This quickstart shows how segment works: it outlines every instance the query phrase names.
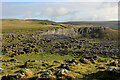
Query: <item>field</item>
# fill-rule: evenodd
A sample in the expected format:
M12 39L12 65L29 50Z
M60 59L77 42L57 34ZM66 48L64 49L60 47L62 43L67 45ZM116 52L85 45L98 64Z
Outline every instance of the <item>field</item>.
M114 30L108 27L102 27L95 25L75 25L59 23L54 22L46 20L28 20L8 19L3 19L2 22L2 69L1 67L2 75L2 80L44 80L64 80L62 79L69 80L119 80L120 78L120 59L118 39L118 30Z

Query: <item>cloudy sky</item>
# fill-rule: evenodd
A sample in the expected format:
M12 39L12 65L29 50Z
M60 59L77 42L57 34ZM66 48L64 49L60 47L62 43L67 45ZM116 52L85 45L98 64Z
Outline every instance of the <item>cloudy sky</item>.
M2 18L24 19L46 19L54 21L104 21L117 20L118 16L118 3L116 2L98 2L100 1L96 2L72 2L73 0L68 1L70 2L65 2L62 0L63 2L56 2L53 0L52 0L53 2L22 2L3 2L2 5Z

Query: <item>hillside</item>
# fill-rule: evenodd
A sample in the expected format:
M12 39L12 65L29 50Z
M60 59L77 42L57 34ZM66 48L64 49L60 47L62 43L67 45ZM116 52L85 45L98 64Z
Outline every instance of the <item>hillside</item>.
M38 20L32 19L28 20L12 19L3 19L2 22L2 30L3 34L5 32L12 32L24 30L27 31L32 31L34 32L35 30L43 32L46 31L51 31L49 32L50 34L52 29L52 31L54 30L55 32L60 29L64 30L63 31L58 33L64 33L66 29L68 29L67 34L71 34L70 30L71 31L69 28L75 29L73 30L74 32L72 33L76 33L74 34L72 35L75 35L77 33L75 31L77 30L78 32L78 28L84 28L80 30L83 31L78 33L85 33L83 34L79 34L82 35L84 37L95 38L99 38L104 39L102 38L106 39L104 38L109 39L117 39L118 35L118 31L113 29L111 29L107 27L106 28L105 26L106 30L102 30L103 27L102 26L94 25L95 24L91 25L92 23L88 25L88 24L84 22L80 25L72 25L68 24L58 23L52 21L46 20ZM73 22L75 23L71 23L73 24L76 23L74 24L79 24L79 22ZM97 31L96 32L96 28L101 29Z
M48 21L44 22L44 23L40 21L27 20L13 19L3 19L2 22L2 31L5 32L10 32L18 30L35 30L33 29L37 30L35 29L41 29L42 31L43 28L46 29L52 26L51 24L43 25L47 22L48 24ZM60 27L56 25L56 26L53 27Z

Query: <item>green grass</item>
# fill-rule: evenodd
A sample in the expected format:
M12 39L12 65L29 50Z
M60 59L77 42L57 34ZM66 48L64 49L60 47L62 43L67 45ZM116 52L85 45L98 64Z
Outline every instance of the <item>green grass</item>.
M59 60L72 59L73 57L69 55L66 55L62 56L56 53L57 54L53 54L42 52L41 53L35 54L34 53L21 55L14 57L15 58L20 61L24 61L22 62L29 60L27 59L32 60Z
M9 32L18 31L22 31L20 30L24 31L28 30L29 31L42 30L48 30L49 28L53 28L58 26L46 25L27 25L29 26L21 27L12 27L4 29L3 27L2 32ZM22 25L21 24L21 26L22 26Z
M34 72L34 74L35 74L39 72L40 72L41 69L47 69L47 70L51 68L50 65L55 65L52 67L57 67L61 65L59 64L62 63L63 63L65 59L73 59L73 57L69 55L66 55L62 56L56 53L57 54L53 54L42 52L40 53L36 53L38 54L33 53L27 54L19 55L15 57L11 57L8 55L4 55L2 56L3 60L17 59L16 60L20 63L12 62L6 62L8 63L4 62L2 63L5 64L10 64L9 66L3 65L2 68L4 69L3 74L3 75L14 74L15 74L16 71L23 70L24 72L24 68L23 68L18 67L24 65L24 63L28 60L32 60L30 61L35 60L36 60L38 61L33 63L31 62L29 67L34 67L32 68L28 68ZM41 62L47 63L45 64L49 64L45 66L42 66L43 63ZM54 63L53 62L54 60L58 61L59 62L60 62L60 63ZM12 64L14 64L14 65L10 65ZM51 61L46 61L49 60Z
M44 52L40 52L42 53L34 54L35 53L27 54L19 55L15 57L12 57L18 60L16 61L18 62L7 62L7 64L15 64L13 65L6 66L4 65L2 66L4 70L3 73L3 75L14 74L15 74L16 71L23 71L26 69L24 68L20 68L20 66L24 65L25 61L29 60L27 59L33 60L37 60L37 62L29 62L30 66L29 64L29 69L33 71L34 75L35 76L39 75L36 73L38 73L43 70L43 69L48 70L52 68L56 68L60 66L61 62L63 65L65 59L73 59L73 57L69 55L66 55L62 56L56 53L57 54L52 54ZM86 76L84 75L88 75L93 73L97 73L97 72L101 70L97 68L99 67L98 66L104 65L110 62L104 63L106 62L100 63L99 63L96 61L95 60L96 64L88 63L89 64L74 65L74 64L68 67L70 67L70 70L68 70L69 74L67 75L73 75L78 78L82 78ZM7 55L3 55L3 57L2 55L3 59L10 59L11 57ZM54 63L53 61L55 60L59 62L60 63ZM44 63L44 64L48 64L44 66L42 64ZM6 62L3 62L3 64L6 64ZM98 57L98 59L101 58L103 57ZM103 70L104 72L107 68ZM55 73L54 70L53 73ZM51 66L52 65L54 66Z
M59 54L58 53L54 54L42 52L36 54L34 53L32 53L20 55L14 57L14 59L17 59L19 61L26 62L24 61L31 60L39 60L37 61L42 60L60 60L71 59L74 57L70 55L64 55L62 56ZM2 55L3 59L7 60L13 58L8 55L3 55L3 57Z

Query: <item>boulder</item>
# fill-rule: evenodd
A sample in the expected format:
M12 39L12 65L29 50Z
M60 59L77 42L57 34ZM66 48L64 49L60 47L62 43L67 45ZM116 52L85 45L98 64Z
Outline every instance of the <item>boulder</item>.
M18 80L24 77L20 74L12 74L14 75L3 76L1 80Z
M29 65L29 61L26 61L24 65L24 67L28 67Z
M109 72L114 71L118 71L120 69L112 68L108 68L107 71L111 71Z
M59 63L61 62L54 60L56 61L52 61L55 63Z
M23 51L17 53L19 54L17 55L24 54L26 53Z
M73 62L71 64L75 65L77 63Z
M76 65L81 65L81 63L76 63Z
M15 53L11 55L13 57L18 55L19 54Z
M49 71L45 72L41 75L40 76L40 77L44 77L45 78L46 77L47 78L51 76L53 76L53 74L51 70L47 70Z
M47 77L51 75L47 72L43 74L39 77Z
M26 69L26 70L22 72L23 75L24 73L27 78L33 77L33 73L30 69Z
M68 71L65 69L60 69L57 73L58 76L62 76L68 74Z
M52 71L50 70L46 71L51 75L53 75Z
M76 62L78 60L76 59L72 59L72 62Z
M84 58L88 59L92 59L92 57L90 56L85 56Z
M105 62L105 60L101 59L96 60L99 62Z
M61 64L59 68L64 68L69 70L69 65L67 64Z
M97 56L93 56L93 59L96 60L97 58Z
M33 60L30 62L37 62L37 60Z
M94 64L95 64L95 61L92 59L90 59L90 62Z
M23 50L25 53L30 53L31 51L30 47L24 47Z
M19 79L23 77L21 74L16 74L18 75L11 75L13 76L17 79Z
M49 69L52 71L53 71L56 69L54 68Z
M79 60L81 63L88 64L90 62L88 60L84 58L80 58Z
M61 64L60 67L61 68L65 68L66 65L65 64Z
M38 52L38 49L36 48L33 50L36 52Z
M117 62L112 62L108 65L111 66L116 66L117 68L118 64Z

